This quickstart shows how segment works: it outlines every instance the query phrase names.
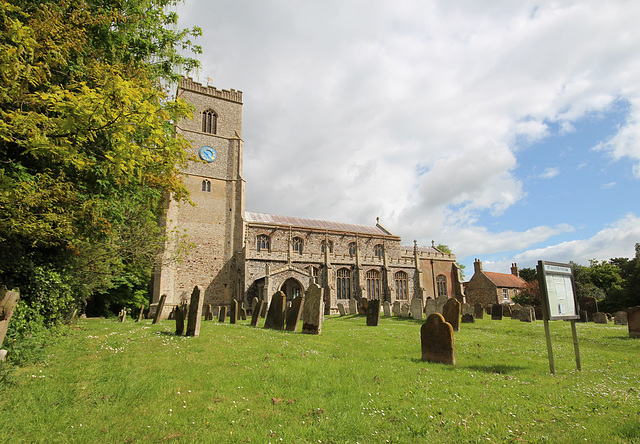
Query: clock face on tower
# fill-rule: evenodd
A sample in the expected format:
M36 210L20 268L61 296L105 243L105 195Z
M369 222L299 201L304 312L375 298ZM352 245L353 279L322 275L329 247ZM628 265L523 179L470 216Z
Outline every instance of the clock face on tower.
M214 162L216 160L217 156L217 152L211 147L207 146L203 146L199 151L199 156L200 158L208 163Z

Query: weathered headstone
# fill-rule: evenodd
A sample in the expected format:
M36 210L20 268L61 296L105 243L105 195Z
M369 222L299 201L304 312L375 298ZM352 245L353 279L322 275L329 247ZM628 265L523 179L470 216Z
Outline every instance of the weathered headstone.
M485 309L485 313L488 315L492 315L492 313L493 305L488 305L483 309Z
M359 301L358 302L358 314L365 315L367 312L368 305L368 301L367 298L363 298Z
M626 325L628 324L627 313L626 311L619 311L614 313L614 324L617 325Z
M534 312L536 320L542 320L543 318L543 311L541 306L537 305L538 306L534 306Z
M282 291L278 291L272 296L271 303L269 307L265 321L264 328L280 330L284 329L285 317L285 313L286 295Z
M263 302L262 308L261 317L266 319L266 317L268 310L268 301L263 300L264 304Z
M583 323L587 323L588 321L588 314L586 310L579 310L579 314L580 318L579 318L578 322Z
M218 322L225 322L227 315L227 306L221 306L219 307Z
M19 291L10 291L3 287L0 291L0 347L1 347L7 331L9 323L19 300Z
M475 321L474 315L470 313L467 313L462 315L461 320L462 323L474 323Z
M188 318L186 336L191 336L198 337L199 335L202 317L202 312L204 297L204 292L202 291L200 286L195 286L193 291L188 309Z
M367 313L367 326L378 326L380 319L380 299L375 299L368 302Z
M119 315L119 319L118 317L119 322L124 322L126 319L127 314L127 310L128 309L124 308L120 311Z
M240 310L240 317L244 322L247 318L247 312L245 308L243 307L241 307Z
M416 297L411 300L411 309L410 307L412 319L421 320L423 319L423 310L422 299Z
M140 310L139 315L136 322L140 322L142 320L144 312L145 305L143 303L140 308Z
M608 323L608 319L605 312L597 312L593 314L593 322L597 324L606 324Z
M399 301L395 301L392 306L392 312L394 316L400 316L401 314L401 304Z
M383 311L385 316L387 317L391 316L391 305L389 301L384 301L383 304Z
M311 283L305 293L305 298L302 315L303 323L302 332L306 334L320 334L324 317L324 300L323 289L314 283ZM344 306L341 305L343 310L344 310Z
M444 306L443 309L443 316L446 322L452 326L454 332L460 330L461 306L460 302L454 298L450 298Z
M588 319L589 323L593 321L593 315L598 312L598 307L597 300L593 297L580 297L579 300L579 306L581 310L587 311Z
M443 309L444 305L448 302L449 297L445 295L440 295L436 300L436 311L441 314L443 313Z
M254 311L255 311L259 301L260 300L256 297L255 296L252 300L251 306L251 310L252 314L252 316Z
M512 313L511 312L511 307L507 304L501 304L503 312L503 317L511 317Z
M157 305L155 315L152 324L157 324L161 316L164 309L165 302L167 297L164 293L160 298L160 299Z
M629 337L634 338L640 338L640 306L636 306L628 308L627 313L628 328L629 332Z
M461 306L461 311L462 315L467 314L472 314L473 316L474 311L474 307L467 303L462 303Z
M484 311L481 303L477 302L474 305L474 317L477 319L483 319Z
M357 306L358 305L356 300L352 298L353 299L349 299L349 314L356 314L358 313Z
M410 315L410 308L409 304L405 303L403 303L401 307L401 316L404 318L408 318Z
M344 305L345 304L340 303L339 305L338 303L338 308L340 316L344 316L346 315L346 311Z
M437 308L435 300L431 298L427 298L425 306L425 311L424 309L427 318L428 318L430 314L437 312Z
M494 320L502 320L503 314L503 312L502 305L497 303L492 305L491 315L491 319Z
M519 320L523 322L531 322L535 320L535 314L532 306L525 306L521 308L520 308L518 316L519 316Z
M185 325L185 319L188 314L188 310L186 302L175 307L174 316L176 323L176 329L175 334L179 336L183 334Z
M451 325L445 321L444 317L438 313L431 313L421 328L421 340L422 360L425 361L455 365L455 353L453 329Z
M252 313L251 326L256 327L258 324L261 315L262 307L262 305L266 302L262 301L259 301L252 305Z
M301 295L295 298L294 298L288 311L286 317L286 325L285 330L294 332L297 331L299 322L302 315L304 303L304 297Z
M238 306L238 302L236 299L232 299L230 307L230 323L232 324L236 324L238 319L238 313L239 309Z

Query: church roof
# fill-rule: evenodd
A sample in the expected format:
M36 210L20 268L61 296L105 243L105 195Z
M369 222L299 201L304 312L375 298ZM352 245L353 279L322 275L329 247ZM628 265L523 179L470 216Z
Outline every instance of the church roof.
M364 234L388 236L392 234L379 225L372 226L334 222L286 216L280 216L263 213L251 212L245 212L245 220L250 223L257 223L270 224L282 226L287 226L308 228L320 230L327 230L349 232Z
M492 272L486 272L485 270L484 274L498 287L507 288L522 288L526 286L526 281L519 277L512 274L508 274Z

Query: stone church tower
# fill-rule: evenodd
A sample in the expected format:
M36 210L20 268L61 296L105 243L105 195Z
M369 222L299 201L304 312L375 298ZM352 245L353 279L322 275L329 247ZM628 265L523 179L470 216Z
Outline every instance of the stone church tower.
M242 175L243 142L241 138L242 110L242 92L233 90L220 90L210 86L204 86L189 79L181 79L176 96L196 106L193 119L186 119L177 123L177 131L192 142L192 151L203 163L191 163L185 172L184 182L196 206L167 199L164 226L168 234L175 230L188 236L188 241L195 244L184 261L176 263L169 260L176 246L169 242L165 247L163 264L154 271L151 303L156 304L163 293L167 295L166 303L172 305L188 299L194 286L201 285L205 290L205 303L218 304L228 304L232 298L236 298L244 283L241 274L242 266L237 263L243 247L245 200L245 184Z

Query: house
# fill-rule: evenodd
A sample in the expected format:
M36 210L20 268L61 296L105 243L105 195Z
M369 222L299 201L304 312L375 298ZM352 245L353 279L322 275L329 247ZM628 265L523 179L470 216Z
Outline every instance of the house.
M482 267L482 262L475 258L474 265L474 274L470 280L464 284L466 300L468 304L474 304L478 302L484 306L497 303L506 304L511 304L512 298L526 288L526 281L519 276L519 270L515 262L511 267L511 274L484 271Z

